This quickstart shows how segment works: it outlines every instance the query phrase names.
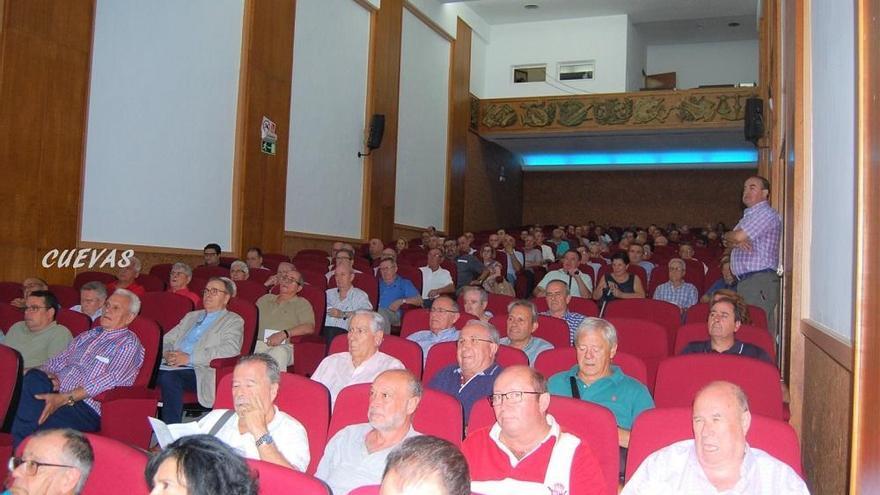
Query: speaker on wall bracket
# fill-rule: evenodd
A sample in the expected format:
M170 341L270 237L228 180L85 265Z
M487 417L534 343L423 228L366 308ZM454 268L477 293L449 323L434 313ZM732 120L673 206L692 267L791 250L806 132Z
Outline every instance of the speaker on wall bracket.
M380 147L384 133L385 119L385 114L373 114L370 120L369 130L366 142L366 146L368 149L367 153L358 152L358 157L370 156L371 151Z
M763 137L765 129L764 123L763 100L756 97L746 99L744 122L744 136L746 140L752 142L756 147L760 138Z

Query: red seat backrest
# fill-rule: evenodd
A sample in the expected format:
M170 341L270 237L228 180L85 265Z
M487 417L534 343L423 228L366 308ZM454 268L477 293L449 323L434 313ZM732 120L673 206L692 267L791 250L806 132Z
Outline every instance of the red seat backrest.
M416 378L421 378L423 370L423 359L421 347L416 343L407 339L392 335L385 335L379 349L382 352L400 360L404 367L413 373ZM328 354L333 354L348 351L347 335L338 335L332 340Z
M612 323L617 330L618 342L618 350L639 357L645 364L647 368L649 389L653 390L657 371L660 362L669 356L666 332L660 325L643 319L610 317L608 321Z
M255 304L258 299L267 293L266 287L261 283L248 279L249 280L237 281L235 282L236 288L236 296Z
M535 362L534 368L543 374L548 379L553 375L563 371L567 371L577 364L577 355L576 350L572 347L547 350L539 354ZM645 363L638 357L624 352L618 351L612 360L612 363L620 367L623 373L639 381L650 389L648 385L647 369Z
M141 299L141 308L140 315L155 320L160 326L165 334L176 326L186 314L194 310L193 302L185 296L168 292L147 292Z
M614 415L606 408L590 402L561 396L551 396L548 412L556 420L563 430L575 435L588 444L599 464L606 481L606 494L614 495L618 494L618 482L620 457L619 453L617 425ZM494 412L488 401L482 400L475 403L471 413L467 434L492 426L495 422Z
M734 335L737 340L755 345L767 352L773 361L776 362L776 354L774 341L772 337L766 329L750 325L741 325L739 329ZM678 355L690 342L699 341L705 341L709 339L707 323L696 323L683 325L678 329L675 346L675 354Z
M203 278L207 280L213 277L229 277L229 269L225 267L221 266L206 266L198 266L193 269L193 278Z
M7 303L0 302L0 329L5 333L16 323L24 319L23 311Z
M376 309L378 304L378 279L373 274L371 268L367 268L363 273L355 274L353 281L353 286L358 288L365 292L368 296L373 308ZM336 288L336 282L335 277L331 277L326 288Z
M604 317L636 318L656 323L664 327L667 333L668 348L670 353L674 347L675 334L681 323L681 312L677 306L668 302L651 299L616 299L607 305Z
M315 335L319 334L324 325L324 322L326 314L326 296L325 289L320 289L314 286L303 286L301 291L298 295L306 299L310 304L313 310L315 325Z
M85 433L94 452L94 461L93 466L82 492L83 495L100 495L120 492L120 487L124 487L125 493L135 495L140 494L147 495L149 491L144 477L144 473L148 458L143 451L136 449L116 440L93 433Z
M0 429L6 432L11 425L12 419L16 411L21 385L23 369L23 359L18 351L10 347L0 344Z
M274 261L278 263L285 262L289 262L291 261L290 257L284 254L276 253L263 253L263 258L264 264L268 260Z
M327 442L327 430L330 418L330 398L329 391L321 384L304 377L282 371L278 393L275 400L275 405L281 410L299 421L306 430L308 436L310 456L309 473L314 473ZM214 409L230 409L234 408L232 396L232 384L233 376L231 372L221 378L217 386Z
M508 306L512 301L516 300L516 297L499 294L494 294L490 293L488 296L487 310L491 312L493 315L506 314Z
M457 363L457 342L444 342L433 345L430 349L426 360L423 375L422 382L428 384L435 374L447 366ZM515 365L529 365L528 358L524 352L519 349L510 346L500 345L496 354L495 361L503 368Z
M295 254L293 258L295 260L302 257L320 257L327 260L329 256L329 252L318 249L302 249Z
M129 325L129 330L136 334L142 345L145 352L142 366L138 373L132 386L135 387L146 387L151 385L157 373L161 360L162 336L162 332L160 327L156 321L145 316L139 315Z
M568 305L568 311L581 314L585 316L597 317L599 313L599 309L596 303L591 299L572 296ZM539 312L546 312L549 308L545 297L535 297L533 300Z
M646 410L636 418L631 431L626 470L626 481L630 479L644 459L655 451L679 441L693 438L693 416L691 407L673 407ZM750 446L763 450L792 467L799 475L803 476L800 452L797 436L793 428L785 422L753 414L750 428L747 434L747 441Z
M56 319L57 323L66 327L71 333L73 337L75 337L89 330L92 325L92 321L90 317L84 314L65 308L61 308Z
M162 279L151 274L140 274L136 280L137 283L144 287L146 292L161 292L165 290L166 286L166 279Z
M23 293L22 286L19 282L4 282L0 282L0 303L9 303L14 299L22 297Z
M58 300L62 308L70 308L80 303L80 292L71 286L50 284L49 287L49 291L53 293Z
M238 314L244 321L241 354L244 355L251 354L254 350L258 329L258 308L252 303L238 297L235 297L230 299L227 305L227 310Z
M299 269L299 266L297 266L302 277L307 284L306 286L311 286L323 291L327 289L328 283L325 273L327 272L306 268ZM276 289L272 292L277 294L277 285L272 289Z
M259 483L259 495L287 495L293 493L300 495L327 495L327 489L323 482L308 474L303 473L265 461L250 459L245 459L248 465L254 473Z
M684 278L685 282L693 284L696 288L700 296L704 291L704 276L702 263L696 260L686 260L686 272ZM657 287L669 280L668 266L665 262L656 267L652 270L650 282L646 289L646 297L652 298Z
M642 266L635 264L629 264L627 267L627 272L636 276L640 279L643 288L647 293L648 287L648 279L647 274L645 270ZM603 278L610 270L610 265L604 265L600 267L599 272L595 278L599 279Z
M568 325L564 320L547 316L538 315L538 328L533 335L549 342L555 347L570 347L570 333ZM493 316L489 322L498 329L500 338L507 336L507 322L508 314L504 313Z
M685 320L685 324L700 323L707 323L708 317L710 310L710 303L699 303L687 309ZM760 307L752 305L748 305L748 315L751 322L751 325L766 329L768 328L767 320L765 311Z
M413 283L413 284L421 295L423 288L423 283L421 270L416 267L404 264L399 264L397 275L408 280Z
M249 275L248 280L263 285L266 281L274 272L274 270L266 269L258 268L260 269L249 269Z
M116 280L115 276L108 273L92 271L87 271L77 274L75 277L73 287L78 291L81 289L82 285L92 281L99 281L106 285Z
M170 273L174 265L170 263L163 263L161 264L157 264L152 266L149 271L149 274L157 278L167 284L170 282Z
M404 312L400 336L405 338L414 333L429 328L430 313L429 309L417 308ZM467 322L475 317L465 313L461 313L458 319L453 325L460 330Z
M444 393L432 389L424 388L422 397L413 417L413 426L418 432L439 437L449 441L459 447L463 434L463 410L457 399ZM330 423L328 434L328 439L332 438L337 432L347 426L367 422L371 383L362 383L349 386L342 389L337 397Z
M697 392L708 383L719 380L729 381L740 386L749 398L750 408L753 413L783 420L783 402L779 371L772 365L753 359L740 356L699 354L670 357L659 364L654 394L656 407L690 407Z

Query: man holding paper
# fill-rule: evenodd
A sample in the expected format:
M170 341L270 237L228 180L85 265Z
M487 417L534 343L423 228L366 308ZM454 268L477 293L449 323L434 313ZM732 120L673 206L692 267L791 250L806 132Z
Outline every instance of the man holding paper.
M225 277L210 278L203 293L204 309L188 313L163 339L163 363L160 369L157 381L161 388L163 405L160 418L167 423L178 423L182 421L184 391L196 391L200 405L210 408L213 404L215 393L215 371L209 366L212 359L238 356L241 350L244 322L240 316L225 309L229 301L235 295L236 289L235 283Z
M298 295L302 290L304 283L302 276L298 271L294 270L279 277L279 294L267 294L259 298L256 303L259 310L259 329L255 352L269 354L277 361L281 369L285 369L293 363L293 347L291 339L298 336L312 334L315 330L315 316L311 304L304 298Z
M310 453L306 430L300 422L280 410L274 404L279 388L281 372L277 362L269 355L260 353L241 357L233 373L232 391L234 410L218 409L211 412L197 422L166 425L157 419L149 418L160 444L163 448L178 438L195 434L208 434L216 437L234 449L244 457L268 462L305 472L310 460Z

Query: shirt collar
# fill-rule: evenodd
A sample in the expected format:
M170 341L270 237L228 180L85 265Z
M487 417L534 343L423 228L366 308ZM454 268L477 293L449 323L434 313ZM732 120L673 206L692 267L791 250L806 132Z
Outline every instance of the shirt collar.
M517 459L513 452L500 440L501 427L497 422L493 425L489 432L490 437L499 449L507 455L512 467L516 467L521 462L525 460L547 442L551 438L555 438L558 442L558 438L561 433L560 427L552 415L546 413L546 420L550 428L548 433L543 440L536 445L533 449L525 454L521 459Z

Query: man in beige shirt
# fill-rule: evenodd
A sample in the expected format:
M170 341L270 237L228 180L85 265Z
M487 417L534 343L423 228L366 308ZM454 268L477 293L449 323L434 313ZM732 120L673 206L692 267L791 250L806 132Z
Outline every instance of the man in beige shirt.
M70 331L55 321L60 306L56 297L49 291L39 290L30 293L26 300L24 308L24 320L14 324L9 330L5 339L5 345L14 348L22 354L25 369L37 367L67 347L72 338Z
M303 280L300 273L294 270L279 278L279 295L267 294L258 299L256 305L259 309L259 328L258 337L255 348L255 353L267 353L277 361L281 369L285 369L293 363L293 347L290 339L297 336L312 334L315 330L315 318L312 306L307 299L297 296L302 289Z

